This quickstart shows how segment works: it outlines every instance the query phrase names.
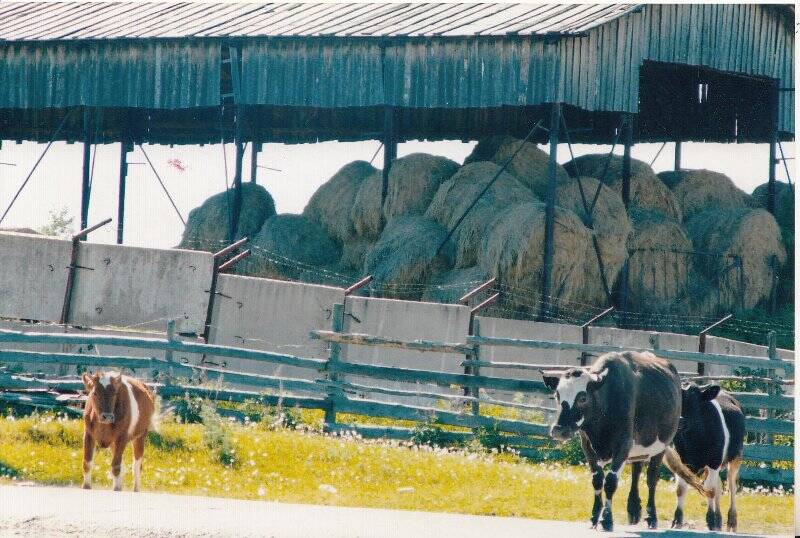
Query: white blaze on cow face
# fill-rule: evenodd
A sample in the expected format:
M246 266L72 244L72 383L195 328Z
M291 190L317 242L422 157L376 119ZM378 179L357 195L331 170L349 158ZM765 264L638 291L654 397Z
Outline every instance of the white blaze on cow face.
M557 387L557 395L559 403L566 402L571 409L574 404L577 396L582 392L586 392L590 382L594 382L602 380L608 372L608 368L600 372L582 371L578 370L564 375L560 380Z

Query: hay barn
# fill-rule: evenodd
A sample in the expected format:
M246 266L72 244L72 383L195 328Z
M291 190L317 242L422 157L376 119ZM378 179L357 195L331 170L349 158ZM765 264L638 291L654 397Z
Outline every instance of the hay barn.
M625 148L612 184L627 209L640 196L631 185L630 147L639 142L675 143L676 169L680 169L680 144L685 141L769 144L771 161L764 163L764 208L775 214L777 153L780 142L794 139L794 8L786 5L724 4L327 4L99 2L0 3L0 136L1 140L82 143L84 148L81 194L80 229L86 229L91 194L90 157L92 143L120 144L119 201L116 211L117 241L123 242L128 151L139 144L235 144L235 175L224 225L228 242L241 235L246 221L273 218L274 210L250 217L243 214L244 151L252 151L251 181L264 142L309 143L324 140L382 140L385 166L379 171L380 199L362 221L365 238L351 224L339 222L321 198L312 204L305 218L345 246L342 263L356 268L398 204L422 207L389 181L398 143L410 140L479 140L510 136L551 147L548 155L530 147L519 157L548 175L544 182L525 177L522 163L508 169L541 198L542 244L541 275L536 282L544 299L553 294L557 273L556 183L566 175L555 163L560 143L619 144ZM362 179L376 173L365 167L343 187L356 200ZM500 143L483 147L484 160L501 161L510 151ZM450 173L449 169L425 183L425 200Z

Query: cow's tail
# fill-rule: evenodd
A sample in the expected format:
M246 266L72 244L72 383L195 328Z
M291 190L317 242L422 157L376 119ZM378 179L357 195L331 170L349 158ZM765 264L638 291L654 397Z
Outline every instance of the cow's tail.
M711 498L715 492L705 489L703 484L700 480L698 476L693 473L682 461L680 457L673 447L668 446L665 450L664 455L664 462L671 472L683 479L686 483L694 488L705 497Z

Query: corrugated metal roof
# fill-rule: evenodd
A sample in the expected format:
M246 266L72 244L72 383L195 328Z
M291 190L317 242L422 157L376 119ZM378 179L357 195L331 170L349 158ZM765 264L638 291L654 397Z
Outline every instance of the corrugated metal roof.
M635 4L531 4L491 3L210 3L188 2L8 2L0 4L0 39L10 41L203 37L330 36L351 37L434 36L576 35L619 17L637 8Z

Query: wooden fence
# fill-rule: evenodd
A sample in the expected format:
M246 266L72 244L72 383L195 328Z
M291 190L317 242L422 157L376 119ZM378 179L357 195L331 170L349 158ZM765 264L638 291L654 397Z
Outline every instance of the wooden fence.
M322 409L325 413L325 427L330 431L355 430L365 437L411 438L413 429L339 423L336 415L347 414L453 426L440 435L453 439L466 439L483 429L499 434L502 443L532 457L556 454L547 437L547 420L555 410L552 406L499 400L487 395L486 390L536 395L546 402L550 392L532 371L529 380L483 375L480 369L527 370L551 369L555 366L482 360L481 351L490 346L576 351L583 356L632 349L615 346L480 336L478 319L465 342L410 341L343 332L344 305L336 304L332 310L332 331L311 331L310 336L329 343L330 353L326 360L244 348L180 341L175 337L174 324L168 324L166 338L6 331L0 329L0 344L100 345L146 349L154 353L149 357L95 355L6 349L0 351L0 400L47 408L60 408L76 399L82 384L77 378L52 378L5 372L1 368L15 364L55 364L87 367L131 369L138 377L150 377L157 392L165 398L187 395L232 402L256 401L271 405ZM741 356L659 349L657 332L652 334L650 350L662 357L674 360L769 370L769 393L733 392L746 410L757 410L746 418L747 430L755 433L759 442L745 445L745 459L755 464L744 467L741 478L786 484L793 483L793 447L774 444L774 435L794 435L794 421L775 416L793 412L794 399L771 388L781 385L783 377L793 378L794 362L780 359L771 345L769 357ZM341 345L372 346L456 355L464 373L350 363L341 358ZM175 352L242 359L313 370L313 380L241 372L175 361ZM368 393L428 399L435 403L426 406L387 402L364 397ZM348 376L416 384L415 390L355 383ZM486 405L516 409L519 419L490 417ZM434 392L435 387L461 388L458 394ZM250 389L223 388L222 383ZM189 379L190 383L178 384L180 379ZM418 391L421 384L431 388Z

